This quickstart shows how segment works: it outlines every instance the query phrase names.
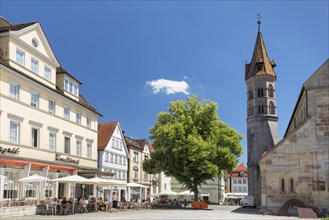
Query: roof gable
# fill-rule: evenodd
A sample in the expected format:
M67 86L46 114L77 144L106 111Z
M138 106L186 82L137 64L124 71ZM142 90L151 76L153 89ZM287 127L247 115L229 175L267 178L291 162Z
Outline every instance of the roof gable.
M15 36L22 41L28 45L36 51L44 56L59 66L60 65L52 49L44 32L40 24L38 23L31 23L31 24L27 26L15 31L11 30L9 30L10 34L14 35Z
M104 150L108 144L112 136L118 125L118 122L107 122L105 123L99 123L98 126L98 150Z

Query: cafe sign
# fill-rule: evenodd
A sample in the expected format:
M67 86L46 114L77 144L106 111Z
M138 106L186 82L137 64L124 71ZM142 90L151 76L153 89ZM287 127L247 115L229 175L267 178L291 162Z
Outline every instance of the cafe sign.
M4 147L0 147L0 154L5 154L18 155L20 151L20 148L16 148Z
M76 159L74 159L70 157L66 157L64 155L62 158L62 155L57 153L55 156L55 161L57 162L61 162L65 163L78 165L80 161Z

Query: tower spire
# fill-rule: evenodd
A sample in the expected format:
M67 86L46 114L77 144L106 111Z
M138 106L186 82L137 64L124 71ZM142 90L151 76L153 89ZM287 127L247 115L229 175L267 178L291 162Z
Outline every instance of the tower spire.
M261 18L262 17L260 13L257 14L258 22L257 20L258 26L258 32L260 32Z

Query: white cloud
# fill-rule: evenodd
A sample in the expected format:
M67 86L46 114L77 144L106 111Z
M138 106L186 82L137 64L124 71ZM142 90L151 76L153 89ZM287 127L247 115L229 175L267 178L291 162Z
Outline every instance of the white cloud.
M179 93L183 93L187 95L189 95L189 93L187 90L189 89L189 85L184 81L176 81L164 79L157 79L159 80L147 81L146 84L151 86L153 90L153 94L159 93L160 91L164 91L167 95L172 94Z

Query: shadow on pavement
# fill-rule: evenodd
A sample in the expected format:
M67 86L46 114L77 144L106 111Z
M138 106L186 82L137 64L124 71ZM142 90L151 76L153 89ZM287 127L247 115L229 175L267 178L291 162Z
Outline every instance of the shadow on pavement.
M251 214L260 214L259 210L256 208L252 207L248 207L242 208L243 207L239 207L235 209L230 212L236 213Z

